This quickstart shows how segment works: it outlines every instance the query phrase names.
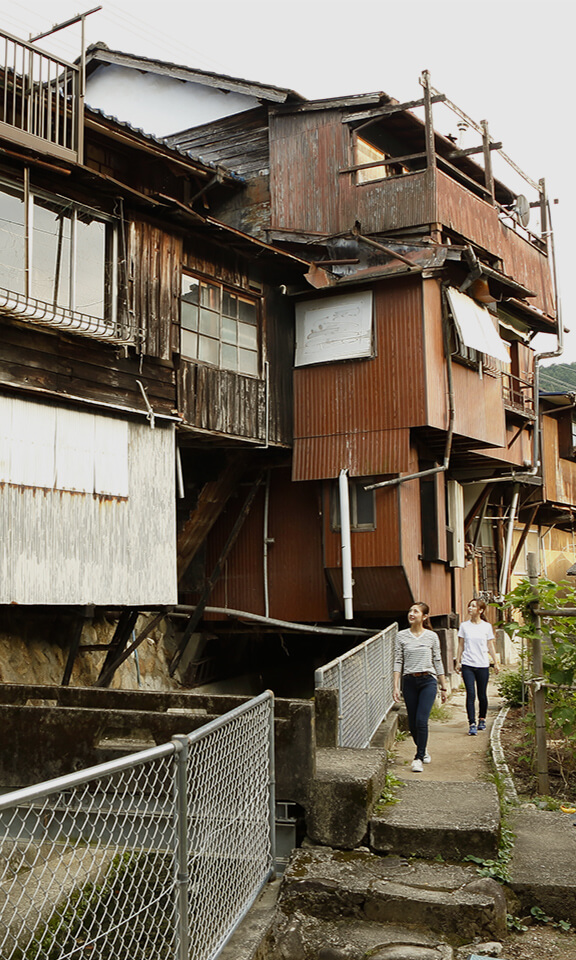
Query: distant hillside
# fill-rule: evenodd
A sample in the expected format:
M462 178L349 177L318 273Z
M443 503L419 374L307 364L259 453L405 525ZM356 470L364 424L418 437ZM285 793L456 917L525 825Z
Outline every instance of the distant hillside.
M576 363L563 363L540 367L540 392L563 392L567 393L576 392Z

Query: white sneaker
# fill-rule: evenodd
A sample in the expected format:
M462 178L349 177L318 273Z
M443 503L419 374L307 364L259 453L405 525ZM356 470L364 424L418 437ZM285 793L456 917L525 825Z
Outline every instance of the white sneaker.
M428 752L426 752L422 762L426 764L427 764L431 763L431 759L432 759Z
M414 759L411 766L411 771L414 772L423 772L423 764L422 760L418 759Z

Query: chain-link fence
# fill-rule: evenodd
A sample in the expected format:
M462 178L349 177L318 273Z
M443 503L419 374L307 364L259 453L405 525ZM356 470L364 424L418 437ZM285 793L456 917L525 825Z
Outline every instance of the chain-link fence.
M3 960L204 960L215 958L274 871L274 829L273 696L267 692L190 734L174 738L172 742L60 778L0 796L0 955Z
M367 747L376 730L393 705L393 671L395 639L398 631L397 624L393 624L383 631L315 671L315 687L338 689L338 742L340 746L362 748Z

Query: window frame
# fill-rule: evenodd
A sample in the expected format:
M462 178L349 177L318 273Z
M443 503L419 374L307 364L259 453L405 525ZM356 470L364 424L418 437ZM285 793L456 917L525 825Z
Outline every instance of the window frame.
M350 527L351 532L361 533L366 532L374 532L377 528L376 499L374 490L364 491L364 486L375 482L374 478L364 477L360 478L352 477L348 479L350 515L351 522ZM333 480L330 489L330 528L333 533L341 533L339 486L338 480ZM363 495L370 499L372 520L366 523L358 522L358 492L360 488Z
M254 379L260 379L262 366L261 320L262 314L262 297L213 277L208 277L182 267L179 299L180 345L180 355L185 360ZM190 287L189 295L196 285L198 297L187 300L184 288L187 283ZM191 305L190 318L186 320L182 306L187 303ZM252 359L252 369L246 364L242 367L241 362L242 356L246 360ZM218 353L210 358L209 351L215 349ZM235 357L235 365L231 363L232 350ZM196 341L195 347L191 349L193 337ZM231 305L235 303L235 316ZM214 324L213 332L208 328Z
M118 226L116 218L94 207L31 185L27 169L22 179L11 178L4 173L0 173L0 192L19 194L23 205L24 220L22 236L18 239L22 246L22 289L12 291L26 299L48 304L51 309L77 313L94 318L98 323L117 328L119 320L119 249ZM37 295L41 291L34 287L35 250L39 240L35 225L37 218L35 212L37 208L56 209L69 214L70 235L67 239L66 265L64 269L66 296L49 300ZM104 226L101 279L102 287L101 312L90 313L77 307L78 295L81 289L82 263L83 258L79 246L79 224L83 215Z

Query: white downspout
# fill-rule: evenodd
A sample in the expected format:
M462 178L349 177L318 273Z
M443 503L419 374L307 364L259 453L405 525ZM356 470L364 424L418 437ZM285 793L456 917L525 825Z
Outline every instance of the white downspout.
M506 537L504 556L502 566L499 584L499 592L501 596L505 596L511 557L514 527L518 505L520 492L520 488L519 484L515 484L514 486Z
M351 547L350 514L348 479L347 470L341 469L339 476L339 491L341 538L342 569L344 614L346 620L353 620L353 589Z

